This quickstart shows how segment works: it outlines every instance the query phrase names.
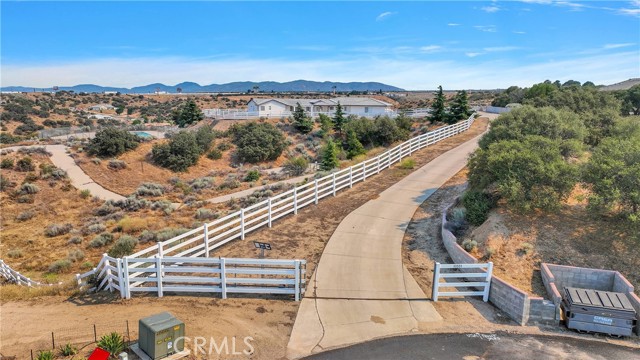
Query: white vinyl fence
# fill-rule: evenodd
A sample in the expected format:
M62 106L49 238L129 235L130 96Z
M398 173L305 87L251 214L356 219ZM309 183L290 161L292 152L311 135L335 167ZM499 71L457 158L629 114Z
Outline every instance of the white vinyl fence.
M117 267L127 266L127 274L134 278L147 275L156 265L149 260L159 258L209 258L215 249L231 241L238 239L244 240L248 233L266 226L271 227L274 221L290 214L296 214L301 209L309 205L318 204L319 200L328 196L336 196L337 191L352 187L355 183L364 181L421 149L469 129L474 121L475 113L466 120L431 131L408 140L375 157L307 183L230 214L180 235L137 252L119 261L104 254L100 262L93 270L77 275L78 285L85 286L90 280L94 280L96 290L103 290L110 283L109 289L121 289L120 282L114 284L115 274L122 274ZM303 260L259 260L263 261L298 261L303 262ZM141 280L135 280L132 286L136 288ZM251 259L233 259L249 261ZM140 259L146 261L134 261ZM266 273L262 275L273 275ZM128 290L124 295L129 294Z
M14 270L2 260L0 258L0 276L4 277L8 281L15 284L28 286L30 287L43 285L41 282L34 281L27 277ZM55 284L46 284L49 285L57 285Z
M433 301L437 301L440 296L482 296L484 302L488 302L492 275L493 263L459 264L441 264L436 261L434 269L434 275L432 285L432 297ZM444 291L440 290L440 288L482 288L480 290ZM456 271L458 272L442 272L447 269ZM453 279L453 282L447 282L446 279ZM475 281L463 281L470 278ZM446 282L440 282L442 278Z
M113 258L105 254L96 269L101 269L98 274L93 271L77 276L78 285L82 286L87 284L87 277L93 276L94 290L119 291L121 298L131 298L132 292L141 292L154 293L161 297L166 293L219 293L224 300L229 293L293 295L296 301L300 300L305 290L306 260L296 260L185 257Z

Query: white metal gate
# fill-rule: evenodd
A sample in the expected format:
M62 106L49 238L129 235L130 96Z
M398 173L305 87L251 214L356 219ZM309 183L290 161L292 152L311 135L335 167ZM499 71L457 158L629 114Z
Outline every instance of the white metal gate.
M492 276L493 262L478 264L441 264L436 261L434 269L434 275L432 289L432 297L433 301L438 301L439 296L483 296L483 301L487 302L489 298L490 285ZM482 290L464 291L441 291L440 288L482 288ZM453 270L456 272L450 272L445 270ZM466 279L471 279L471 281L463 281ZM444 282L439 281L444 278ZM453 280L448 283L447 280Z

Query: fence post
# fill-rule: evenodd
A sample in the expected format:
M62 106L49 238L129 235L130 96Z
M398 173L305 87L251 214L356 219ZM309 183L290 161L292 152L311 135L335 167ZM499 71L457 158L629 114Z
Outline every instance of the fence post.
M412 154L412 150L414 138L412 138L411 140L410 138L409 145L409 156L413 155Z
M220 258L220 276L222 295L222 299L226 299L227 297L226 282L226 259L224 258Z
M486 302L489 300L490 289L491 281L492 276L493 262L489 262L488 264L486 282L487 280L487 284L484 289L483 301Z
M271 228L272 226L272 199L270 196L268 199L268 227Z
M352 188L353 186L353 166L350 166L349 169L349 187Z
M94 340L95 342L99 341L97 339L97 331L96 324L93 324L94 336Z
M81 286L81 281L80 274L76 274L76 281L78 286Z
M363 161L362 163L363 177L363 181L367 180L366 179L366 161Z
M116 261L118 276L118 284L120 288L120 292L121 298L125 298L124 285L124 280L122 264L122 259L117 258Z
M108 279L108 288L109 292L113 292L113 286L112 284L113 282L111 269L109 268L110 266L109 260L105 258L108 256L105 252L105 254L103 254L103 259L105 259L106 275Z
M333 195L335 198L336 194L336 172L332 173L332 187Z
M124 284L121 285L121 287L124 287L125 298L130 300L130 287L128 265L128 257L124 257L123 260L123 265L124 275L123 273L124 280Z
M377 174L379 174L380 170L380 160L381 156L377 156Z
M54 349L56 349L55 345L55 341L54 332L51 333L52 343L52 349L56 350Z
M157 245L158 248L157 253L157 257L163 257L164 255L163 242L158 242Z
M439 279L440 267L440 263L436 261L434 268L434 275L432 283L432 299L434 302L438 301L438 287Z
M245 212L244 208L241 208L240 212L241 228L241 240L244 240L245 238Z
M318 203L318 199L319 201L318 194L318 179L315 179L314 182L314 199L316 206Z
M156 273L157 287L158 297L163 297L163 293L162 274L162 258L158 257L155 262L156 264Z
M297 215L297 209L298 211L297 202L297 187L294 187L293 198L293 213Z
M300 261L298 260L294 260L294 264L295 268L294 273L295 271L295 301L300 301Z
M206 223L204 223L203 228L204 243L205 253L205 257L209 257L210 251L209 247L208 232L208 224Z

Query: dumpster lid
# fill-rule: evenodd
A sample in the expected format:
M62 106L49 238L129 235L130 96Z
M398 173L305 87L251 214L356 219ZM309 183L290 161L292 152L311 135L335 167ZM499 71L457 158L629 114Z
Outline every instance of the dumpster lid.
M579 288L565 287L565 299L569 305L588 306L616 310L623 310L635 312L635 310L625 294L621 293Z

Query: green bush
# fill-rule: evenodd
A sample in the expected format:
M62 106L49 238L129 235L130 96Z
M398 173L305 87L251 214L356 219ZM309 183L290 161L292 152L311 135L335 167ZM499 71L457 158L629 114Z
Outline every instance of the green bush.
M67 259L63 259L65 260L58 260L52 263L48 268L48 272L53 273L61 273L68 270L71 266L71 261Z
M22 250L20 249L13 249L7 252L7 256L10 258L22 258L24 255Z
M320 169L324 171L329 171L337 167L339 163L337 156L339 150L336 144L333 140L329 139L326 145L322 148L321 155Z
M102 336L96 346L112 354L112 358L115 358L124 350L125 346L124 341L122 336L116 332L112 332L112 333Z
M35 194L39 192L40 190L38 186L34 184L30 183L23 183L20 188L19 192L22 194Z
M115 159L111 159L108 163L108 167L115 170L125 169L127 166L126 162L122 160Z
M3 169L12 169L14 166L14 160L11 158L4 158L0 163L0 168Z
M33 164L33 160L29 157L27 156L20 159L16 162L16 166L14 170L24 172L30 171L34 171L35 169L35 165Z
M108 255L112 257L121 257L132 254L134 250L138 243L137 239L131 236L127 235L122 235L108 251Z
M141 196L161 196L163 195L165 191L165 187L163 185L155 183L142 183L137 189L135 193L136 195Z
M204 208L201 208L196 211L195 218L199 220L211 220L216 219L219 217L219 213L216 212L212 210Z
M201 121L204 117L204 115L197 105L194 100L190 99L180 108L176 110L172 115L174 123L181 127L185 127L194 123Z
M35 212L30 210L26 211L25 211L19 214L16 218L17 221L25 221L29 220L35 216Z
M173 238L186 232L190 230L189 229L183 228L164 228L156 233L156 240L157 242L161 242Z
M303 174L307 170L308 166L308 160L301 156L288 159L283 166L283 170L291 176L299 176Z
M347 158L352 159L360 155L364 155L366 152L363 145L359 140L355 131L349 130L347 133L346 147L347 153Z
M49 350L45 350L47 351L38 351L36 358L36 360L54 360L55 358L53 351Z
M83 199L85 199L91 196L91 194L90 190L86 189L84 189L80 191L80 197Z
M83 260L85 256L84 252L82 250L78 249L73 249L75 250L70 250L67 256L67 259L72 262L78 262Z
M208 126L202 126L196 131L195 136L197 142L200 149L200 153L204 153L208 151L212 144L215 138L215 134L212 129Z
M260 171L256 169L252 170L250 170L246 175L244 179L245 182L254 182L258 180L261 176Z
M78 353L78 349L74 346L71 344L68 343L60 347L60 352L61 356L69 356L74 355Z
M414 168L416 163L414 159L412 158L405 158L400 162L399 167L402 169L412 169Z
M217 160L222 158L222 152L220 149L216 148L207 153L207 158L211 159L212 160Z
M71 231L73 227L71 224L67 223L65 224L52 224L48 225L45 229L45 235L50 236L48 237L53 237L66 234L70 232Z
M96 236L89 242L88 247L91 248L99 248L104 246L112 242L114 238L114 237L111 233L107 233L105 232Z
M466 210L465 213L465 217L468 222L473 225L478 226L486 221L489 212L493 206L491 199L486 193L478 191L468 190L470 191L465 192L462 198L462 202Z
M109 157L115 157L128 151L137 148L140 141L139 137L134 134L130 133L125 130L119 129L112 127L108 127L97 132L94 138L90 140L87 149L89 154L104 158Z
M158 165L169 169L176 172L184 172L191 166L196 164L201 154L202 149L193 133L185 131L180 131L171 138L168 143L154 145L152 151L152 160Z
M229 150L231 147L231 145L227 142L220 142L216 147L218 150L223 151Z
M265 161L272 161L278 158L282 153L286 147L285 137L277 128L268 123L261 123L252 122L245 124L234 124L229 130L233 142L236 147L236 153L239 160L243 162L254 163Z
M16 184L8 179L1 175L0 176L0 191L4 191L15 186Z
M293 126L299 131L304 134L306 134L312 131L314 125L312 120L305 114L304 110L300 104L301 103L297 103L293 115Z

